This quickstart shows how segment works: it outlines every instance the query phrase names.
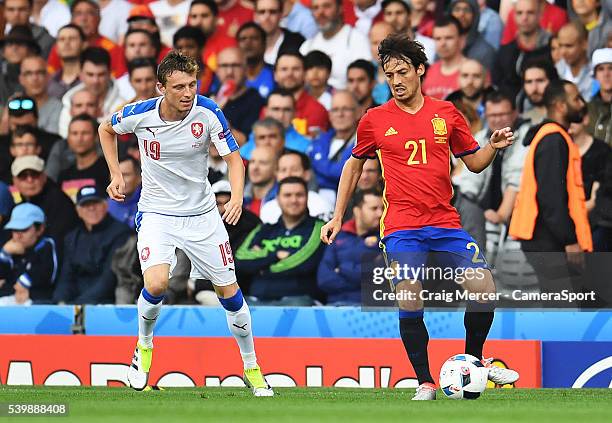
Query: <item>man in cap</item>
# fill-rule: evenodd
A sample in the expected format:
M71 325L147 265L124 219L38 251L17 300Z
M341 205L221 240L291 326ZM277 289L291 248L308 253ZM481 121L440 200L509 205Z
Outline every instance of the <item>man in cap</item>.
M593 54L592 61L593 77L598 81L600 88L598 92L594 95L588 105L589 120L588 131L596 138L604 140L610 145L612 145L612 64L612 48L597 49Z
M5 229L12 232L11 238L5 243L0 251L0 295L9 295L9 298L0 298L0 304L30 304L34 301L43 302L50 301L57 273L58 260L56 252L56 245L52 238L44 236L45 228L45 215L42 209L34 204L22 203L14 208ZM13 291L15 295L10 295Z
M64 241L65 255L57 287L53 297L55 302L64 303L87 304L114 304L116 280L111 268L111 259L115 250L125 244L130 234L129 227L117 221L108 214L108 207L105 194L92 185L83 187L79 191L77 195L77 211L81 224L68 233Z

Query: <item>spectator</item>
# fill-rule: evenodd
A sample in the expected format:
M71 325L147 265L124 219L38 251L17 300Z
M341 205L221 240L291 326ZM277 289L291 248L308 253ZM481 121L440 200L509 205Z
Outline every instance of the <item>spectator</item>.
M242 146L240 150L241 155L244 159L249 160L253 150L258 144L257 135L254 130L259 129L261 137L273 136L279 146L281 138L285 148L301 152L306 152L310 145L310 141L306 138L298 133L292 125L292 121L295 114L295 102L292 94L286 90L280 89L276 89L268 97L264 115L265 115L264 121L268 122L259 126L257 121L247 143ZM277 131L279 123L282 130L282 132ZM283 149L280 146L278 153ZM274 123L270 122L269 120L276 122ZM264 131L262 127L266 128Z
M273 189L275 182L274 176L277 168L277 162L278 158L275 154L275 150L272 147L266 146L254 148L247 167L248 181L244 190L244 207L252 212L259 217L261 206L275 195Z
M323 222L308 215L307 202L308 189L305 181L296 177L289 177L279 182L278 199L282 213L281 217L275 225L264 224L259 226L251 232L236 253L236 266L246 273L253 275L250 291L252 297L251 304L309 306L314 304L314 299L317 295L316 276L316 269L323 253L323 246L319 238Z
M248 22L239 29L237 35L237 39L239 47L246 59L247 66L246 71L247 77L246 86L252 88L256 89L262 98L267 98L270 93L274 88L274 74L272 66L264 62L264 56L266 44L266 34L260 26L253 22Z
M12 231L12 238L5 243L0 251L0 278L4 283L0 283L0 295L9 295L13 287L15 294L12 304L20 304L29 305L33 302L43 303L50 302L57 273L58 259L55 244L52 238L44 236L45 228L45 214L41 208L33 204L23 203L14 208L5 229ZM0 298L0 304L6 305L6 298Z
M464 38L463 54L467 57L481 62L485 68L490 69L493 63L495 53L495 49L488 43L485 40L478 30L478 24L480 16L477 0L452 0L449 6L449 13L460 22L461 28L461 33Z
M48 94L60 100L66 92L77 85L80 81L79 77L81 68L80 58L81 54L85 47L86 39L85 35L79 26L70 23L59 28L56 44L57 54L59 59L60 65L59 69L52 75L48 83Z
M561 51L559 45L558 33L554 35L552 35L549 41L551 59L554 64L558 63L561 59Z
M127 20L128 24L128 30L135 29L143 29L151 34L155 43L156 50L159 52L157 58L158 64L164 58L171 49L169 46L161 42L161 38L158 25L152 12L148 6L144 4L140 4L131 8L129 16Z
M563 8L544 0L538 0L541 11L539 18L539 27L551 34L557 34L561 27L568 22L567 12ZM505 27L503 32L501 44L504 45L510 43L516 38L518 30L518 20L516 14L516 3L513 9L509 11Z
M522 64L532 57L550 58L549 33L540 28L539 23L542 11L540 0L517 0L514 8L517 25L517 34L514 40L499 48L492 71L493 82L498 88L516 95L520 90L520 72Z
M6 24L11 28L18 26L25 26L29 28L35 41L40 48L41 53L45 58L49 56L50 50L55 41L54 39L44 27L30 22L30 17L32 14L33 0L4 0L5 5L4 10L4 16L6 20Z
M126 66L121 47L99 33L99 26L101 17L100 12L100 6L93 0L76 0L71 3L72 22L81 28L86 38L86 43L88 48L97 47L102 48L107 51L110 57L109 61L112 65L108 65L114 77L118 77L122 75L126 72ZM49 71L52 73L61 69L61 62L57 50L57 46L54 46L49 55Z
M73 152L69 147L66 139L61 139L54 144L50 152L46 163L45 172L52 180L57 181L60 173L75 164L76 159ZM85 114L94 117L100 117L101 113L100 106L97 101L96 96L83 87L82 89L74 93L71 99L70 115L71 119L78 115ZM99 151L101 150L100 146L97 146Z
M52 133L58 133L58 121L61 108L61 101L48 95L47 86L49 79L46 68L46 61L40 56L31 56L23 59L20 68L19 82L23 88L26 95L33 98L36 102L38 113L38 124L40 128Z
M183 26L173 34L173 45L175 49L188 56L193 58L197 62L199 67L198 84L198 93L204 95L209 95L219 89L220 84L218 78L212 70L203 64L202 60L204 48L206 43L206 38L204 34L198 27L188 26Z
M130 14L131 4L125 0L96 0L100 7L100 16L99 31L101 35L109 39L116 44L120 44L128 29L128 25L127 20Z
M74 94L84 88L96 96L97 102L102 105L102 114L107 115L116 110L127 101L121 96L115 80L111 76L111 66L109 54L103 49L99 47L91 47L84 50L81 57L81 72L80 77L81 83L68 91L62 98L63 107L60 116L59 127L61 136L66 138L68 126L70 122L70 117L71 99Z
M300 134L312 137L323 131L327 130L329 123L327 112L323 106L305 91L305 65L304 58L300 53L292 52L284 52L278 56L274 71L275 81L279 87L292 92L295 100L295 117L293 121L293 125Z
M421 32L417 32L411 23L412 12L408 3L403 0L383 0L382 5L384 22L388 23L392 26L395 33L399 33L406 34L409 38L419 42L424 46L426 55L431 64L435 57L435 41L430 37L431 33L431 29L428 30L428 37ZM373 59L378 57L378 43L375 50L372 54ZM412 2L413 7L416 2Z
M69 125L67 141L69 147L76 159L73 165L60 173L57 181L64 192L72 198L76 200L76 196L81 187L86 186L95 185L99 192L105 192L107 186L110 180L108 168L103 156L99 154L97 147L98 139L98 122L92 117L84 114L73 117Z
M432 35L435 18L429 7L432 0L411 0L410 3L412 8L410 20L412 28L415 33L419 33L430 38Z
M237 30L244 24L253 20L254 15L252 5L244 5L241 0L215 0L219 9L219 22L217 30L224 33L230 37L235 38L237 34Z
M518 97L517 102L524 118L531 120L532 124L538 124L546 117L546 108L544 104L544 92L550 81L559 79L556 69L549 60L537 58L533 58L525 62L521 75L522 79L522 92Z
M11 137L10 153L13 159L23 156L30 155L40 156L41 148L36 138L37 134L36 128L29 125L22 125L24 126L19 126L12 132Z
M588 57L591 57L595 50L606 47L609 34L612 30L612 6L609 1L602 1L596 0L582 1L572 0L568 2L568 9L575 13L580 21L589 31L588 40Z
M480 8L480 17L478 21L478 30L482 35L486 42L490 44L495 50L499 49L501 40L502 32L504 28L504 24L501 19L498 13L487 5L487 0L478 0L478 4Z
M66 235L64 243L65 254L57 286L53 295L54 302L61 303L84 304L114 304L116 279L111 269L111 259L114 251L126 242L130 234L129 227L117 221L108 214L108 207L103 193L98 191L95 186L85 186L80 189L77 196L77 212L82 223Z
M108 213L116 220L134 229L135 225L135 217L138 203L142 186L141 169L139 161L130 156L125 156L119 163L119 168L122 174L125 184L125 198L123 202L119 202L108 199Z
M280 23L282 27L286 28L291 31L299 33L306 39L312 38L316 35L318 30L316 21L314 19L310 10L306 7L298 0L285 0L283 3L283 9L282 18Z
M580 93L585 100L589 101L592 95L593 86L593 79L591 75L590 61L586 51L588 40L587 41L588 33L581 23L575 21L567 24L560 29L558 35L559 44L561 59L556 65L557 71L561 79L567 80L576 84L579 89Z
M12 210L14 206L14 201L7 184L1 181L0 182L0 229L4 227L5 223L9 218Z
M255 8L254 13L254 21L266 32L266 44L264 56L265 63L274 64L280 52L287 51L297 51L305 40L304 36L297 32L294 32L280 26L280 22L283 10L283 0L256 0L254 3Z
M19 82L20 66L21 62L28 56L40 54L40 48L33 38L29 28L23 25L19 25L12 28L4 38L0 40L0 47L1 51L0 60L0 105L4 107L9 97L20 90Z
M276 157L278 157L285 147L284 130L282 123L272 118L265 118L256 122L253 127L253 136L255 147L264 146L268 146L273 148Z
M235 38L227 35L222 31L217 30L219 22L219 10L215 0L192 0L190 7L188 24L200 28L203 32L206 38L206 44L203 52L202 61L213 71L217 71L217 57L218 53L227 48L237 46Z
M223 111L230 125L235 138L240 145L245 143L251 131L252 126L259 116L265 101L255 89L246 86L246 58L239 49L234 47L225 49L219 53L217 75L222 85L215 97L216 102Z
M368 33L373 23L383 21L383 15L381 5L381 1L377 0L354 0L349 2L345 1L342 2L343 8L343 15L345 23L353 27L359 31L365 36L368 36Z
M158 0L147 4L156 20L159 30L161 42L167 45L171 45L173 34L187 22L190 4L188 0Z
M375 64L377 71L376 84L373 91L373 97L376 104L384 104L390 99L391 93L383 70L377 59L371 62ZM370 45L371 53L374 58L378 58L378 46L385 38L394 32L393 28L389 23L382 21L384 22L379 22L373 25L370 31Z
M153 58L141 58L128 62L128 66L129 82L135 92L135 96L128 102L131 103L141 101L155 97L159 95L156 87L157 79L157 65Z
M56 247L60 250L63 243L63 239L67 232L77 226L78 220L73 203L52 180L48 179L44 171L44 161L36 156L23 156L15 159L11 167L14 186L19 195L21 202L27 202L38 206L44 211L46 218L46 229L45 234L55 241Z
M213 184L222 179L227 179L227 165L225 161L219 154L216 148L212 142L209 148L208 171L208 177L209 183Z
M486 70L479 61L471 59L467 59L460 65L459 72L459 90L450 93L445 100L453 102L460 101L465 103L473 108L481 119L484 115L484 96L486 91L487 79Z
M355 98L350 92L339 90L334 93L330 113L332 129L313 141L311 150L309 154L314 172L320 187L319 193L331 203L335 205L336 192L343 166L350 156L356 140L356 130L359 119L358 103Z
M306 154L290 150L286 150L279 156L276 174L276 179L277 183L288 177L297 177L304 180L307 184L311 182L312 174L310 166L310 160ZM307 206L309 215L327 221L333 215L333 204L329 202L313 190L308 190ZM263 223L273 224L277 222L281 215L281 208L275 196L261 206L260 217Z
M361 268L366 255L374 256L379 253L380 229L380 220L382 216L384 207L381 192L376 190L356 191L356 197L353 207L353 219L345 222L333 243L326 250L318 268L317 278L319 287L327 296L327 305L340 306L359 305L361 301Z
M52 37L56 38L61 27L69 23L71 18L70 14L70 10L68 6L59 0L35 0L33 4L32 12L30 20L34 23L43 27L47 30Z
M424 94L441 99L446 98L451 92L456 91L459 87L459 69L465 58L462 53L464 42L461 32L461 26L459 22L456 18L450 16L436 20L433 30L433 37L436 44L436 54L437 60L427 69L423 85L423 90Z
M377 157L376 159L369 159L365 161L360 177L357 183L357 189L363 191L375 189L382 189L382 177L380 163Z
M305 81L308 93L329 111L331 107L331 88L328 84L329 78L331 74L332 62L328 55L318 50L310 51L304 58L305 72Z
M359 48L368 45L368 38L357 30L344 23L342 13L342 0L312 0L311 9L318 26L319 32L314 37L305 41L300 48L300 52L304 55L314 50L319 50L333 58L332 71L329 82L332 87L342 90L346 85L346 67L355 60L360 59L372 60L369 49Z
M359 117L363 116L367 111L369 109L375 106L372 94L376 81L376 67L369 61L358 59L350 64L347 69L347 90L351 92L356 98L360 107Z
M116 84L122 98L127 99L135 98L136 94L134 87L130 84L130 70L129 63L136 59L148 58L155 59L158 53L156 49L155 42L151 33L143 29L131 29L125 34L124 43L124 56L126 64L128 64L128 73L127 73L116 79Z
M589 115L589 120L588 131L596 138L603 139L608 145L612 146L612 118L611 114L612 92L612 48L598 49L593 53L592 62L593 74L599 85L599 90L593 97L588 105Z

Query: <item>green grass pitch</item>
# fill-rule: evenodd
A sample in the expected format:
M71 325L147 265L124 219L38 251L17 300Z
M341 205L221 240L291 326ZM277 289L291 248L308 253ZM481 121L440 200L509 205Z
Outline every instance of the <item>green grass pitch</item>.
M454 422L528 422L545 423L577 422L590 423L612 421L612 389L491 389L486 391L480 399L473 401L456 401L444 399L428 402L410 402L414 389L374 389L292 388L276 389L277 395L272 398L254 398L247 389L231 388L175 388L162 391L136 392L126 388L56 387L24 387L0 386L0 403L69 403L69 416L54 417L12 418L0 417L0 421L28 422L152 422L160 423L183 422L239 422L243 423L288 421L293 422L388 422Z

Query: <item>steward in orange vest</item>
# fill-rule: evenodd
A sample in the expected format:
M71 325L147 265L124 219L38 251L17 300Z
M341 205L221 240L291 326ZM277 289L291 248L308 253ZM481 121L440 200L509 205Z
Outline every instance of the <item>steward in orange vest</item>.
M525 161L520 186L509 229L509 234L516 239L521 240L523 251L565 251L567 246L578 245L582 251L593 251L591 232L585 201L585 195L582 181L581 160L579 151L564 127L550 119L546 119L527 134L524 144L531 145ZM574 84L560 81L552 85L562 84L562 88L557 87L556 93L553 93L554 87L547 88L545 99L549 116L568 126L571 121L581 120L585 112L585 105ZM565 102L566 108L557 107L557 103ZM565 110L565 117L559 110Z

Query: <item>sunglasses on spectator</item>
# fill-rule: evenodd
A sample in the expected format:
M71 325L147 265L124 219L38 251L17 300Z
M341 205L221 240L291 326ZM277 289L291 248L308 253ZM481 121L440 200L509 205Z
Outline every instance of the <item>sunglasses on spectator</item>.
M39 172L32 170L26 170L17 175L17 178L21 180L25 180L29 178L33 179L37 179L41 174L41 172Z
M34 101L30 99L14 99L9 101L8 106L9 110L15 111L22 110L30 111L34 109L35 105Z

